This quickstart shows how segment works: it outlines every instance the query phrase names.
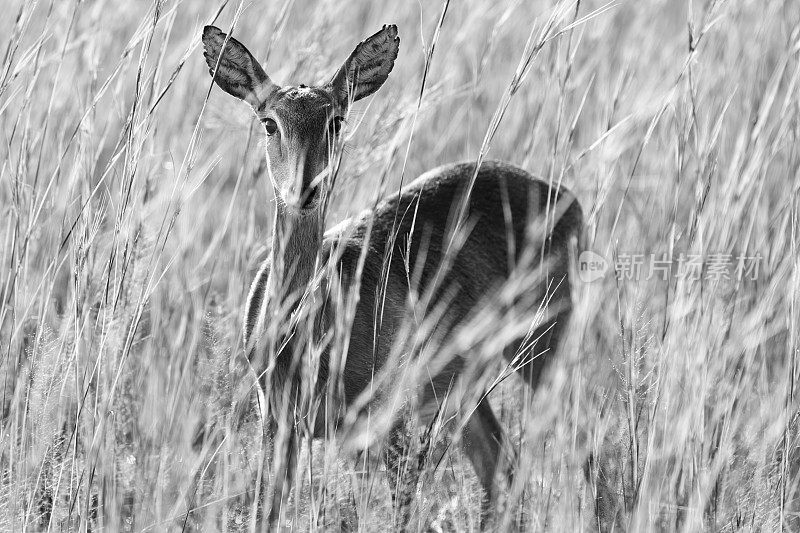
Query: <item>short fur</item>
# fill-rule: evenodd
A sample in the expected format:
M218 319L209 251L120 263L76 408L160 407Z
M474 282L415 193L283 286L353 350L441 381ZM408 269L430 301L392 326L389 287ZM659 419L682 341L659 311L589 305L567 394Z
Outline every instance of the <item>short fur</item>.
M505 281L529 245L544 251L545 265L549 271L528 300L527 311L521 310L521 320L532 322L540 304L548 298L543 321L527 339L536 341L527 347L530 359L519 371L533 388L555 352L571 310L568 252L569 240L581 233L582 210L572 194L564 189L557 193L547 184L515 166L489 160L481 166L470 197L466 226L473 228L445 275L439 281L439 288L429 308L435 309L441 298L448 298L447 310L434 334L443 343L482 306ZM325 236L323 257L336 259L346 295L353 281L371 221L372 228L360 282L359 300L352 327L346 363L340 375L329 376L328 352L321 354L316 395L324 399L331 378L342 381L345 409L353 403L378 374L385 370L396 336L407 323L408 279L419 279L418 293L422 294L430 285L443 258L448 236L444 233L453 218L474 171L474 162L440 166L409 185L399 197L392 196L358 219L337 227L337 233ZM484 400L464 426L461 442L487 495L483 516L488 517L495 492L495 475L504 461L505 435L489 404ZM426 424L470 361L468 352L449 361L442 370L419 385L419 413ZM268 262L264 263L253 283L246 309L245 338L249 343L258 337L265 321ZM399 465L405 451L398 443L405 442L403 420L397 420L389 435L386 460L389 471L399 470L389 478L395 492L404 494ZM323 439L333 428L342 427L344 410L324 403L302 417L315 419L314 436ZM291 379L292 343L277 358L274 374L280 380ZM545 223L545 213L550 212L552 230L544 241L528 239L528 229ZM326 305L318 327L318 339L334 321L333 305ZM385 299L379 299L376 290L384 276L384 260L391 255ZM510 362L520 350L521 337L504 348L503 356ZM399 524L408 523L410 510L401 510ZM503 221L504 201L511 216L508 227ZM537 254L530 263L535 269L541 257ZM274 381L268 393L280 392ZM273 396L273 405L280 405L282 400ZM373 317L383 316L378 328ZM409 506L411 502L395 502L400 507ZM552 291L544 295L548 282ZM407 257L407 242L412 243Z
M518 168L502 162L484 162L476 172L475 162L446 165L428 172L375 208L323 235L321 221L325 204L320 200L329 185L329 156L341 140L335 123L345 115L351 102L372 94L386 81L398 53L397 27L389 25L359 44L328 85L281 88L272 83L243 44L227 37L217 28L207 27L203 36L209 68L219 63L215 80L224 90L250 103L260 118L269 124L266 152L269 171L277 196L271 257L261 267L250 290L245 311L244 335L251 361L270 400L264 442L279 432L289 448L273 452L274 462L265 454L265 466L273 475L274 488L269 515L260 517L274 524L294 472L297 424L303 424L318 438L342 427L342 415L365 411L376 402L361 404L362 392L378 387L371 399L381 400L386 384L375 376L392 378L401 362L391 356L397 340L425 317L409 314L409 296L432 293L425 312L440 312L427 340L442 347L488 303L518 269L541 276L512 303L512 319L529 326L540 315L538 329L509 339L501 354L511 361L525 343L525 352L534 356L518 369L533 387L555 351L571 310L568 264L570 241L582 231L582 211L574 196L563 188L558 190ZM322 305L311 323L311 343L320 342L342 315L331 293L350 295L358 283L358 299L343 368L335 369L328 348L323 348L314 381L317 403L303 405L301 377L308 377L308 345L308 335L292 335L275 340L264 334L267 327L302 316L309 300ZM495 490L495 475L503 460L504 434L487 401L482 401L464 425L462 443L487 495L482 517L488 516ZM473 382L460 383L475 359L463 352L432 368L414 391L423 421L427 422L455 384L475 389ZM404 528L410 520L410 500L417 478L402 467L409 442L402 417L392 421L384 456L396 499L398 529ZM469 232L451 256L447 255L454 220L459 220ZM264 341L278 343L279 350L264 346ZM361 258L365 262L360 276L356 275ZM405 353L406 361L418 353ZM449 258L448 268L439 268ZM335 399L327 392L337 390Z
M406 272L406 264L417 265L420 251L424 256L419 294L426 290L442 260L448 236L444 234L474 171L474 163L448 164L430 171L406 187L400 196L392 196L380 203L375 210L339 228L336 235L326 234L323 257L340 255L338 268L343 275L345 290L353 280L370 220L372 224L369 247L360 281L360 296L350 340L350 352L343 376L345 396L348 404L363 391L377 370L381 369L394 340L392 333L402 326L408 293L407 279L418 274ZM554 287L558 287L550 297L550 308L559 308L559 313L541 326L542 331L558 327L569 316L570 304L567 265L567 245L570 237L577 236L582 225L582 211L574 196L564 188L556 194L546 182L534 178L523 170L500 161L485 161L475 180L466 221L474 227L448 272L439 282L438 296L430 304L433 309L444 294L454 302L442 322L455 326L467 320L472 310L510 275L508 229L502 222L503 202L507 200L512 217L511 228L516 251L511 263L516 264L527 243L526 230L533 223L542 221L547 208L559 215L544 246ZM269 265L268 259L260 269L252 285L245 312L245 341L249 344L263 322ZM375 312L375 288L381 280L384 260L391 253L383 322L376 338L372 318ZM548 360L547 356L537 358L522 370L534 385ZM434 388L445 389L459 369L451 366L450 371L434 377ZM535 353L554 344L552 334L547 342L543 341L536 347ZM385 248L394 229L396 235L392 252ZM412 242L410 257L406 257L406 242ZM515 345L506 350L509 355L515 353L519 346ZM337 237L347 233L347 238L342 244ZM322 388L328 376L322 374L320 382ZM432 389L425 400L433 400L434 393Z

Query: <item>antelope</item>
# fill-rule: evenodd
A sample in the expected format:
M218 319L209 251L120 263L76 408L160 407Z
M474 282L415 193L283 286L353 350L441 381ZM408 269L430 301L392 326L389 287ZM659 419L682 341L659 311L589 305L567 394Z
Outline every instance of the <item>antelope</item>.
M203 30L204 55L214 82L224 91L250 104L266 133L266 168L276 195L271 252L252 283L244 312L244 344L267 406L264 430L265 452L256 513L260 523L275 525L293 478L298 435L304 426L312 438L327 438L340 431L354 411L362 413L376 403L398 398L388 389L417 353L401 353L406 339L416 333L442 347L496 295L523 263L540 273L544 281L529 288L526 304L517 308L516 321L529 325L537 312L541 320L506 343L498 352L498 363L518 361L521 349L536 355L513 367L533 389L553 355L571 312L568 250L582 228L582 210L574 195L507 163L492 161L449 164L433 169L365 212L325 233L326 210L340 160L343 127L352 103L375 93L388 78L400 49L397 26L389 24L360 43L326 84L281 86L274 83L246 47L213 25ZM505 433L480 389L469 417L460 424L460 441L485 493L481 521L490 516L500 483L514 474L505 461ZM469 353L460 353L425 367L431 373L411 383L409 395L416 400L415 416L429 424L457 382L467 391L481 380ZM407 418L396 414L387 421L383 451L399 530L408 524L412 499L401 487L416 480L404 461L410 448ZM433 319L409 328L410 300L424 300ZM330 332L343 322L347 330L337 348ZM336 294L350 295L349 308L335 303ZM532 227L539 227L543 235L534 239Z

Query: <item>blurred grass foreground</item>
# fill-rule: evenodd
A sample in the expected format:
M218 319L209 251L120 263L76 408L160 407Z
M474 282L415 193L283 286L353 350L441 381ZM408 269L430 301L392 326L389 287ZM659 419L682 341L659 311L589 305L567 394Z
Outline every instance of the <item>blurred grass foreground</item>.
M572 1L473 0L453 3L289 0L240 4L232 1L4 0L0 29L0 369L2 388L0 447L0 531L235 531L247 529L249 509L240 504L259 459L259 434L251 419L236 423L235 407L241 396L241 312L250 282L269 249L273 198L263 159L260 128L245 105L212 88L198 40L203 25L213 22L247 44L277 83L318 83L328 78L357 43L387 23L397 23L402 41L398 62L381 92L357 104L328 226L360 211L426 170L446 162L487 157L506 160L575 191L587 217L584 255L567 342L532 399L514 376L489 396L520 456L506 521L528 531L771 531L800 529L798 422L800 306L800 3L792 0ZM393 510L381 468L341 456L332 443L303 444L298 487L286 510L286 526L299 530L336 530L355 513L361 531L385 530ZM418 529L477 531L480 487L457 447L451 447L418 496ZM210 447L192 445L198 424L219 436Z

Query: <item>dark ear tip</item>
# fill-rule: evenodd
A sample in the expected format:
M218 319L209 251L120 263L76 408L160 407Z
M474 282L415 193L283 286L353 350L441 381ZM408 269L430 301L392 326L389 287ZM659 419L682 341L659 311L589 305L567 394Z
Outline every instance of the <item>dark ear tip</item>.
M215 36L224 35L224 33L218 28L212 25L206 25L203 29L203 39L207 39Z
M395 24L390 24L388 25L384 24L382 30L387 32L388 36L392 39L399 41L397 25Z

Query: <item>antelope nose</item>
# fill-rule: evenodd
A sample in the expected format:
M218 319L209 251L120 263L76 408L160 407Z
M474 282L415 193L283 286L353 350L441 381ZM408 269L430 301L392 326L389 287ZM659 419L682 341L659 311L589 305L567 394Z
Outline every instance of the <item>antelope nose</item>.
M297 150L290 166L292 176L286 202L295 208L307 209L313 207L317 200L326 175L326 169L320 170L322 163L308 147L304 147Z

